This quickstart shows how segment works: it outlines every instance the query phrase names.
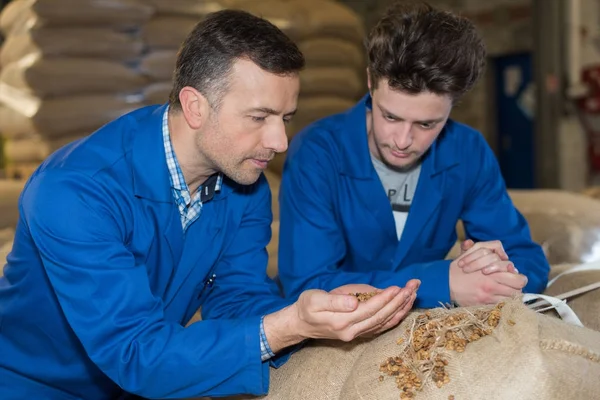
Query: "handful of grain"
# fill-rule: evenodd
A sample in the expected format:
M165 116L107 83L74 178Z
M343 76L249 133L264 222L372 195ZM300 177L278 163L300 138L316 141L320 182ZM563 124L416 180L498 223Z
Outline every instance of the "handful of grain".
M359 302L363 302L368 300L377 294L379 293L377 292L370 292L366 293L350 293L351 295L356 296Z
M386 375L395 377L397 386L401 391L400 399L412 399L429 379L439 388L450 382L450 377L445 368L449 362L445 355L450 351L463 352L468 344L492 333L493 329L498 325L504 303L499 303L497 307L472 311L467 310L434 318L429 311L425 312L417 317L410 328L406 330L405 337L398 339L397 344L402 346L398 356L388 358L380 367L380 371ZM380 381L385 379L382 374Z

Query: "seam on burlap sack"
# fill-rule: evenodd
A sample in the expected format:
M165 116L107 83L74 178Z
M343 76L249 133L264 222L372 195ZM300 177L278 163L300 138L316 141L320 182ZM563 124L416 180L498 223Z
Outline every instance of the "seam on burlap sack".
M579 345L564 341L560 340L542 339L540 342L540 348L543 350L553 350L561 352L579 356L584 358L595 363L600 363L600 354L589 350Z

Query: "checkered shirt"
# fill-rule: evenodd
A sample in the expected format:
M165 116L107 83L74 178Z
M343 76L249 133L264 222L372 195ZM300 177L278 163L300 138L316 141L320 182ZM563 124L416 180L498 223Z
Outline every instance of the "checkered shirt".
M208 200L212 199L212 194L220 191L222 184L223 174L217 174L216 178L207 180L204 185L199 187L197 192L192 197L178 162L172 146L168 122L168 113L169 107L167 107L163 115L162 124L163 141L173 196L180 212L182 227L185 232L190 225L199 218L202 208L204 196ZM265 361L275 356L274 355L267 340L264 328L264 315L260 322L260 340L261 360Z

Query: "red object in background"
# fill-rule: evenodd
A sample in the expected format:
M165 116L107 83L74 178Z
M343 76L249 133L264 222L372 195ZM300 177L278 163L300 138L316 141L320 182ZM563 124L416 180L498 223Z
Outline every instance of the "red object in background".
M576 101L579 109L580 118L588 136L588 147L590 167L593 172L600 172L600 65L584 69L582 78L589 90L586 96Z

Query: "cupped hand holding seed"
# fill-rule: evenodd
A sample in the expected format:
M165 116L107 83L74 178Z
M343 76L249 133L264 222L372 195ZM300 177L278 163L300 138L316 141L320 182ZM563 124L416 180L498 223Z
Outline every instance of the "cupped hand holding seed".
M371 334L388 329L398 323L406 314L412 306L418 281L409 284L404 288L394 286L387 288L367 301L360 303L356 297L348 294L334 294L319 290L308 290L302 293L296 303L277 312L267 315L264 320L264 327L268 342L273 352L277 352L284 348L298 343L308 338L321 339L335 339L348 342L362 335Z

